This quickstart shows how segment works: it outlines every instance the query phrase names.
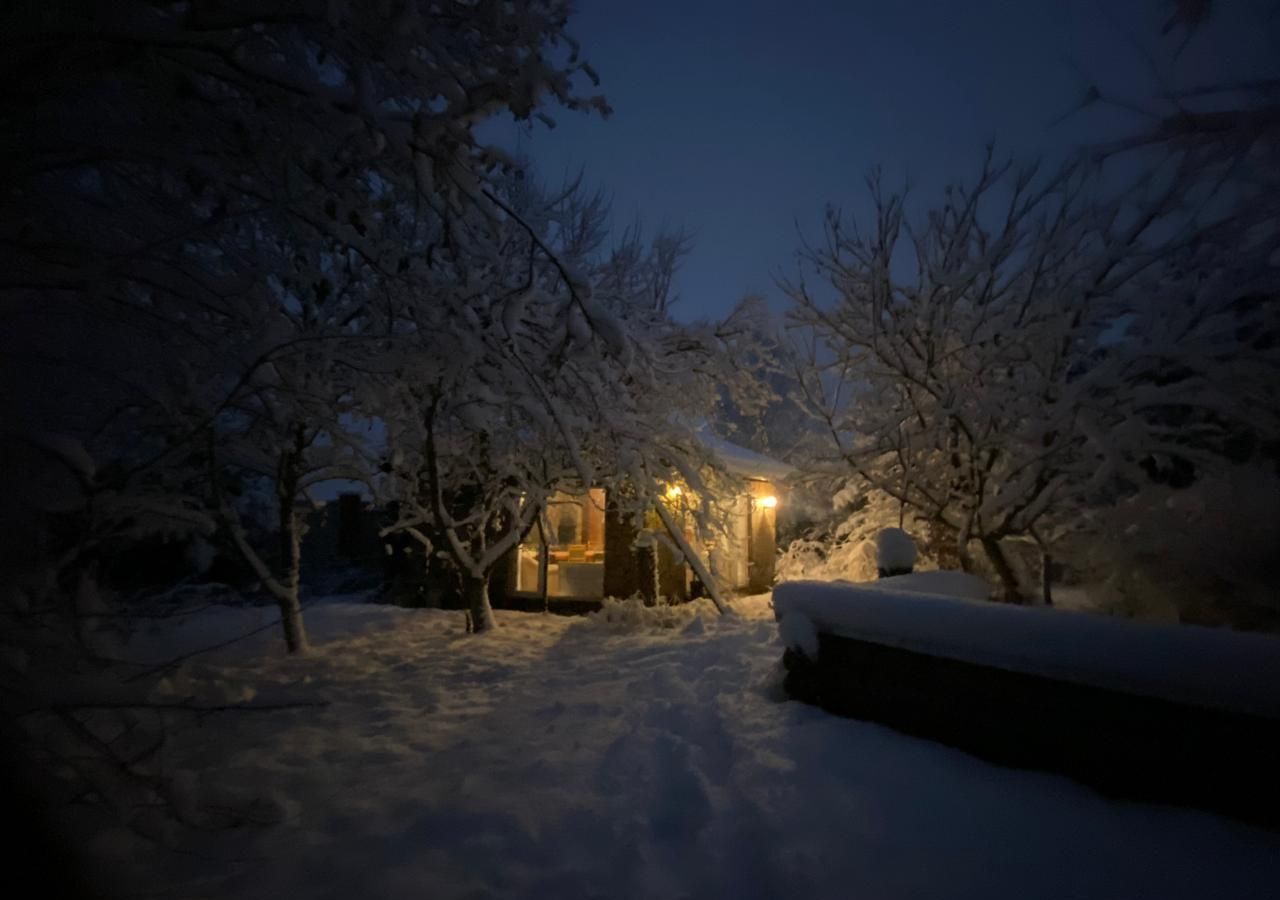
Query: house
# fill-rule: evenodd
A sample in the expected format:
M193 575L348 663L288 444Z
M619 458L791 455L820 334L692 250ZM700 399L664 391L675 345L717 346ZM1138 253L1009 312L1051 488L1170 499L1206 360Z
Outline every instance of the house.
M497 566L490 583L490 599L498 608L541 609L545 590L547 606L565 611L594 609L604 597L640 596L679 602L698 596L702 589L691 567L674 546L654 511L640 523L623 514L606 489L594 487L582 491L560 490L549 499L542 528L535 527ZM684 538L722 588L747 594L769 590L774 580L778 507L790 466L709 435L701 438L731 476L733 495L717 497L717 507L723 510L716 540L703 543L693 526L685 529ZM399 547L402 542L385 542L376 535L384 516L353 494L343 494L314 520L304 543L304 555L318 563L330 562L367 567L400 560L404 552L388 554L383 544ZM681 487L670 487L667 508L679 510ZM433 595L439 589L423 582L420 591ZM412 579L418 584L425 577L420 570ZM422 602L437 603L428 596Z
M672 603L691 599L701 590L692 568L663 536L665 529L653 512L641 523L622 514L605 489L595 487L582 492L559 491L549 500L544 528L534 528L495 573L490 595L496 605L527 607L543 598L565 607L593 605L605 597L663 597ZM691 527L683 536L721 586L740 593L759 593L770 589L774 580L777 545L777 507L790 466L704 433L701 439L738 483L736 496L716 498L725 513L720 535L706 546ZM678 507L681 487L669 488L668 506Z

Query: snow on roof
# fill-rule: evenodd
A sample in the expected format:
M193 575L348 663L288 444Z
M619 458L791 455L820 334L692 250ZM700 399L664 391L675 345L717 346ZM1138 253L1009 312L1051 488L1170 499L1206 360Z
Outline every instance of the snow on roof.
M713 452L728 471L746 478L757 478L776 482L784 480L795 471L794 467L765 455L733 443L717 436L707 431L703 430L698 432L698 439L705 447Z
M978 664L1211 707L1223 708L1280 718L1280 637L1195 626L1137 622L1081 612L972 601L865 584L796 581L778 585L773 597L781 632L793 645L814 647L818 631Z

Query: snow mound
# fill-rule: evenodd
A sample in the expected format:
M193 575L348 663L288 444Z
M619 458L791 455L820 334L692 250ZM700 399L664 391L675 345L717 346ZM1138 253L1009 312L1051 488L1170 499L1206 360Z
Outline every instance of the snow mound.
M974 602L892 586L895 578L869 584L794 582L779 585L774 592L775 610L783 636L804 635L809 625L787 622L793 616L809 621L815 630L952 659L1172 700L1280 718L1280 640L1272 636L1192 626L1145 623L1061 610Z
M917 551L914 541L904 530L894 527L881 529L874 538L877 565L881 571L910 571L914 566L917 559Z
M731 609L734 614L747 620L760 620L773 621L774 615L771 592L758 594L735 596L730 602Z
M626 599L605 598L600 610L587 616L583 623L585 627L603 631L620 632L673 629L692 633L694 621L704 617L714 617L718 615L713 604L708 599L673 605L661 604L649 606L639 596Z

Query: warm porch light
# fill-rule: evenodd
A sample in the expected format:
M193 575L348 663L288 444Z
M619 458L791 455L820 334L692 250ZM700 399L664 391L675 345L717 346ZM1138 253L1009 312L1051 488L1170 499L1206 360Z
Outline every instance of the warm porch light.
M767 495L757 499L757 503L760 507L768 509L777 507L778 499L775 495Z
M666 497L669 499L674 499L680 497L682 494L682 490L680 486L676 485L671 485L666 490Z

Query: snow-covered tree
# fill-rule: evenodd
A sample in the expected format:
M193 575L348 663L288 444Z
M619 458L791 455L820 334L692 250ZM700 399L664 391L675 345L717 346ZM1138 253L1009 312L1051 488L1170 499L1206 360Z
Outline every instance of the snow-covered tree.
M1048 175L995 163L989 152L975 181L947 189L940 204L913 219L902 197L870 180L874 219L865 229L828 213L825 244L806 250L804 260L836 302L826 304L803 275L787 284L791 323L811 335L809 365L801 368L802 397L829 436L828 473L841 470L910 507L946 534L966 569L971 565L970 543L979 544L1010 598L1022 592L1002 542L1019 536L1049 542L1083 504L1113 497L1175 459L1208 466L1240 423L1275 433L1274 416L1265 410L1276 370L1274 349L1242 337L1264 322L1258 307L1242 306L1199 256L1203 247L1180 205L1185 185L1178 168L1154 170L1142 183L1108 198L1094 182L1096 169L1076 162Z
M536 522L546 496L575 471L592 477L577 411L566 402L565 365L572 339L593 339L585 323L586 285L570 285L564 265L592 207L562 211L559 247L548 247L556 205L529 199L521 178L509 179L505 200L495 193L449 221L450 245L431 255L414 289L405 293L396 332L397 366L377 413L387 425L391 472L402 517L392 527L419 539L427 553L446 553L460 576L474 630L483 632L494 625L487 587L494 566ZM525 207L520 218L508 201Z
M0 125L12 139L3 144L7 209L0 227L0 301L32 341L22 348L24 361L58 373L79 370L80 396L50 403L32 423L85 444L116 492L136 490L144 473L187 496L214 494L220 517L282 607L290 649L306 645L297 611L297 507L309 482L355 460L342 417L358 404L379 329L390 327L385 302L412 274L406 246L384 236L381 220L410 208L445 245L451 240L445 224L479 201L506 157L476 138L474 125L499 113L545 118L548 101L571 109L608 111L600 98L581 94L579 81L595 79L565 31L567 2L166 3L129 2L5 8ZM246 541L227 482L246 474L274 498L281 548L276 555ZM88 333L104 325L108 347L93 346Z
M555 195L537 188L528 177L513 178L448 224L451 244L436 251L418 272L419 284L400 298L403 311L395 327L396 369L378 413L387 424L402 517L392 528L412 534L432 552L446 554L461 577L473 627L481 632L494 624L486 590L494 567L537 524L549 495L560 487L623 487L634 515L659 504L671 479L702 485L708 457L694 433L716 402L718 383L743 382L726 352L736 326L680 326L668 317L671 275L680 256L681 239L660 235L650 243L629 232L617 246L605 247L607 206L573 186ZM663 507L674 542L685 540L670 511ZM687 545L683 548L695 567L701 564Z
M126 541L158 535L188 536L224 526L280 603L289 650L306 648L298 602L298 509L312 481L359 474L364 446L354 440L370 389L388 374L379 364L396 321L387 301L417 282L412 252L428 258L454 240L447 227L477 203L508 159L476 138L475 125L497 114L545 118L547 105L606 112L603 101L579 90L595 77L564 30L570 5L560 0L165 2L125 0L117 3L7 4L0 11L0 148L4 201L0 224L0 327L6 500L0 660L5 736L41 763L57 758L63 800L102 802L131 826L153 817L192 820L157 762L168 717L239 708L239 699L200 702L159 692L164 667L125 666L89 642L85 621L109 618L98 604L97 565ZM415 212L437 245L377 240L407 209ZM254 498L265 499L280 550L247 534Z
M348 257L345 268L329 256L304 268L307 274L322 272L314 281L297 277L269 281L254 319L237 341L235 334L224 338L228 344L245 348L227 375L235 380L208 426L209 498L232 541L280 607L287 649L295 653L308 647L299 598L304 509L311 505L310 490L320 483L337 479L368 482L372 473L373 448L363 439L368 429L361 411L372 385L370 379L383 338L380 320L369 299L370 286L352 273L364 270ZM276 535L276 553L267 553L251 539L245 525L246 514L261 520L265 531ZM308 257L299 247L275 271L287 271L290 263ZM267 510L258 508L265 493Z

